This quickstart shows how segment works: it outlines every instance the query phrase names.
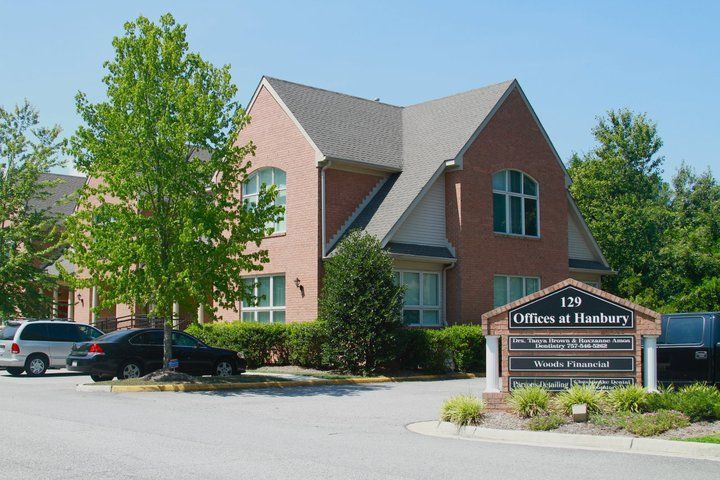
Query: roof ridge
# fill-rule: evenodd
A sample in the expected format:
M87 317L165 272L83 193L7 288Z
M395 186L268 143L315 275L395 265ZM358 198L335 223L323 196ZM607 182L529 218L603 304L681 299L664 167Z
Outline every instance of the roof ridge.
M361 100L375 104L383 105L399 109L403 109L405 107L384 102L369 99L345 93L300 83L282 79L265 75L263 77L269 80L274 80L283 82L315 90L334 94L357 99Z
M86 176L78 175L74 175L61 173L49 172L42 172L41 174L58 176L81 179L87 179L87 177Z
M471 89L437 98L432 99L417 103L405 106L404 108L408 108L426 104L438 101L442 101L451 98L466 94L499 86L504 84L508 84L508 87L518 80L514 78L511 79Z

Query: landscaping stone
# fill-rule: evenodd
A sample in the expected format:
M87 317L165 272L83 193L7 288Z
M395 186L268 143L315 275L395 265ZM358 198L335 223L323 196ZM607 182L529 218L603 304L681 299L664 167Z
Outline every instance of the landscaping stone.
M577 404L572 406L572 417L574 422L587 422L588 418L587 405L585 404Z

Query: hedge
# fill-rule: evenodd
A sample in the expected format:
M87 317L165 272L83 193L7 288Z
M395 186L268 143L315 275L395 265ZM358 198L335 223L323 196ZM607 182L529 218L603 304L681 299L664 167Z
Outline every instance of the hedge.
M292 365L322 369L331 368L326 352L327 340L323 321L280 324L265 324L238 322L227 323L191 324L186 331L212 346L236 350L243 353L250 369L265 365ZM479 326L454 326L441 329L404 329L398 337L397 356L388 368L403 370L417 370L431 372L457 371L462 372L482 372L485 367L485 341Z

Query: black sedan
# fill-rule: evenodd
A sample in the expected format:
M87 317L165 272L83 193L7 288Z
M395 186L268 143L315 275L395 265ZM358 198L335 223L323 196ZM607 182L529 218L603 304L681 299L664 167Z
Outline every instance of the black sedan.
M162 368L163 364L163 331L159 329L132 329L112 332L88 342L75 344L66 360L67 370L88 373L94 381L108 380L116 377L120 379L136 378ZM178 371L193 375L206 375L229 376L244 372L246 368L246 361L236 351L210 347L194 337L183 332L172 331L172 344L173 358L178 361Z

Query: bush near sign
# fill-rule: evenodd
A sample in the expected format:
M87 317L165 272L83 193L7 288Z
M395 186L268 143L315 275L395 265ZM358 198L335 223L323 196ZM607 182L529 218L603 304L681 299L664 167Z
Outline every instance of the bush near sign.
M634 311L572 286L568 286L508 312L509 329L630 329L634 328Z

